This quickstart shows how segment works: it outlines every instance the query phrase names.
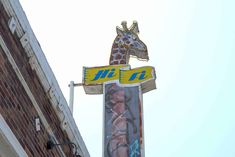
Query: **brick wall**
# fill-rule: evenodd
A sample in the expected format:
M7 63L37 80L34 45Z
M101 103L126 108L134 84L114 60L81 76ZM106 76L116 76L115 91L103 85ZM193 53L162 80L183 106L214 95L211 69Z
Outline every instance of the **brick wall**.
M46 143L48 139L48 134L43 125L40 131L36 132L35 125L35 118L39 116L28 96L16 74L14 71L3 50L0 46L0 113L4 118L7 123L24 149L29 156L42 157L59 157L60 155L58 149L46 150ZM29 60L24 50L21 45L20 40L17 36L11 33L8 27L8 22L9 18L1 3L0 5L0 34L4 40L6 45L14 59L33 95L39 105L41 110L53 131L56 138L61 143L68 140L66 133L61 130L60 126L60 122L50 102L46 92L44 90L39 80L35 71L30 67ZM65 145L62 148L67 157L73 157L72 152L70 147Z

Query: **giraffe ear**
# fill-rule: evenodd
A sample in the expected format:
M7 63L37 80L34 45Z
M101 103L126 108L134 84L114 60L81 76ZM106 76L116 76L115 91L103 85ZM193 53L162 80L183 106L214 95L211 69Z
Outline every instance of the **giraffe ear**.
M116 31L118 35L123 36L124 35L122 29L117 26L116 29Z

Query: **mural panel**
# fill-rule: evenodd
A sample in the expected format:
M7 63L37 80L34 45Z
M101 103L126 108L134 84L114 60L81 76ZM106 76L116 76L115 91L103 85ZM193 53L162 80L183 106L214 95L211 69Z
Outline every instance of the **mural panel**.
M104 148L105 146L104 153L104 157L141 157L141 151L143 147L143 141L142 143L143 134L142 129L143 131L142 120L142 103L140 98L141 94L138 86L130 87L122 87L115 83L105 84L105 112L104 125L105 123L104 136Z

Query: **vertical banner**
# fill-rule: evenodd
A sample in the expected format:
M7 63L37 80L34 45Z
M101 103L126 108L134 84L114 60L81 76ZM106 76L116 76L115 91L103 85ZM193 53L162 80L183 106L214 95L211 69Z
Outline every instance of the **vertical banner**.
M104 98L105 102L104 117L104 125L105 123L104 132L104 157L142 157L143 151L142 153L143 147L143 141L142 110L142 99L140 98L141 92L139 86L126 87L122 87L115 83L109 83L104 86Z

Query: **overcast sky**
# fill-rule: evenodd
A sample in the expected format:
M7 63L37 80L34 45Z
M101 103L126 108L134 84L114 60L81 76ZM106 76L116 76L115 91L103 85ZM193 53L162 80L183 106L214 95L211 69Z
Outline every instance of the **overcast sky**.
M132 68L146 65L155 66L157 74L157 85L158 89L145 94L143 98L144 114L145 151L145 157L235 157L235 151L235 35L235 0L141 0L121 0L117 1L109 0L88 0L84 1L78 0L20 0L35 34L42 48L67 100L69 99L69 91L68 84L72 79L76 83L82 82L82 66L103 66L108 64L111 47L116 34L115 27L121 24L121 20L126 20L129 26L134 19L139 22L140 38L147 46L150 58L149 62L144 62L134 59L130 61ZM91 157L102 157L103 95L85 95L82 87L75 87L74 117Z

